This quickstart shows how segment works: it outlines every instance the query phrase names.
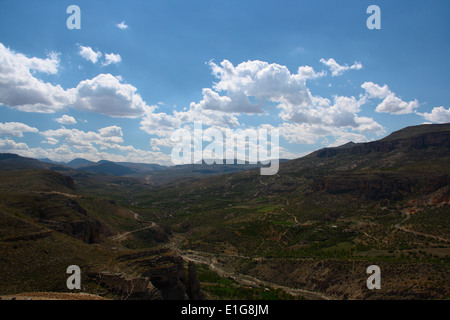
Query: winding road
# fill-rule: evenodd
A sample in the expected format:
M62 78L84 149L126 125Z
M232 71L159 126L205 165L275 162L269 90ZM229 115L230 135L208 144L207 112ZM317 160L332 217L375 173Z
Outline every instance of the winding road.
M170 242L165 246L177 252L184 260L206 265L213 271L222 277L233 279L236 282L244 286L266 288L270 287L276 289L280 289L294 296L302 296L307 299L312 300L334 300L334 298L320 292L316 292L284 286L271 282L259 279L255 277L237 272L230 264L220 260L220 257L227 258L243 258L257 260L263 258L257 258L240 255L226 254L215 254L190 250L183 251L179 249L180 244L184 241L184 236L177 234L172 237Z
M138 214L132 211L131 211L134 215L134 219L141 223L148 224L150 225L139 229L138 229L126 232L110 237L109 239L113 241L118 241L123 238L130 234L153 228L156 226L156 223L149 221L147 221L140 219Z
M400 226L402 224L408 220L410 219L411 215L409 212L405 211L404 212L404 213L406 216L407 217L400 222L394 225L395 228L404 232L410 233L416 235L434 239L437 240L446 242L450 242L448 239L441 237L425 233L416 231Z

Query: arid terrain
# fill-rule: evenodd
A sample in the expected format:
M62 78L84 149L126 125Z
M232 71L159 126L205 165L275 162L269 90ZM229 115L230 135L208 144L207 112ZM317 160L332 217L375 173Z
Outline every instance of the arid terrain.
M260 176L258 167L230 165L228 169L202 164L169 168L110 162L58 164L6 154L0 154L0 294L3 299L274 299L431 299L449 299L450 209L450 124L408 127L377 141L322 149L301 158L282 162L278 174L271 176ZM71 265L80 266L82 289L72 291L66 288L67 267ZM367 269L372 264L381 268L381 290L371 290L366 287Z

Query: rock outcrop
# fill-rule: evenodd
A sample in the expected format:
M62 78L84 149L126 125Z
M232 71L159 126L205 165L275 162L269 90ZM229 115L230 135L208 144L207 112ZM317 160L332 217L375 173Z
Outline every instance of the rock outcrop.
M201 300L205 297L201 289L194 266L188 266L188 270L186 274L183 258L169 249L165 248L160 248L124 255L119 258L120 263L124 265L129 272L134 274L138 274L142 277L148 279L161 293L162 298L166 300Z
M443 131L441 132L431 132L409 137L402 138L399 134L394 133L390 136L378 141L356 144L348 144L340 147L323 149L316 152L317 156L321 158L328 157L332 157L338 155L349 154L356 155L366 155L372 152L382 152L387 153L396 150L404 148L422 149L437 146L437 147L450 146L450 131Z
M81 240L86 243L99 243L104 232L104 227L99 221L89 216L85 209L79 205L77 201L73 199L69 199L59 195L43 195L43 199L48 199L55 202L54 209L48 209L47 207L37 208L37 214L39 218L39 222L46 225L52 229L69 235Z
M312 184L313 191L318 192L322 191L333 194L353 193L363 195L366 200L378 200L382 199L399 200L406 196L420 191L423 194L429 194L444 187L450 185L450 175L442 175L431 177L415 177L385 173L381 173L368 175L357 173L344 173L336 175L315 179Z
M207 299L201 288L199 280L197 276L197 273L195 265L192 261L188 261L188 294L190 299L193 300L203 300Z
M113 293L118 294L122 299L145 300L161 300L162 298L161 292L152 284L148 278L142 277L132 277L120 273L102 272L97 273L89 273L89 276L93 277L103 286Z
M411 178L398 176L387 174L380 174L368 176L361 174L352 174L348 173L316 179L313 183L312 187L314 192L324 191L331 194L356 193L363 195L368 200L377 200L382 199L399 200L405 195L413 193L417 188L417 180Z

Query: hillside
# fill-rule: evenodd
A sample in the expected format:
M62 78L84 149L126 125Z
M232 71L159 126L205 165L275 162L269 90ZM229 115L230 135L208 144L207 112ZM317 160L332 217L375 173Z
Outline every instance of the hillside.
M71 178L50 170L21 170L16 166L16 170L0 171L0 274L2 281L0 288L0 299L98 299L102 298L113 299L192 299L201 297L200 286L193 287L197 278L195 271L184 270L186 262L174 251L161 247L161 242L168 239L168 232L156 224L143 221L133 212L117 204L113 201L94 196L81 194ZM83 296L78 295L79 291L72 292L66 288L67 267L74 264L82 269ZM170 286L158 279L164 279L176 285Z
M203 179L173 186L157 188L148 193L136 195L137 211L152 208L149 217L171 226L183 240L182 250L223 255L227 265L233 265L236 270L278 283L313 289L339 297L358 298L426 297L431 298L448 297L449 285L439 282L448 273L450 228L449 204L450 160L450 124L444 125L425 125L407 128L378 141L361 144L351 143L341 147L318 150L305 157L282 163L276 176L260 176L258 169ZM391 280L397 284L383 292L364 291L364 264L382 264L396 276ZM321 275L314 272L318 267L317 262L335 276L339 285L334 287ZM289 276L299 264L304 265L301 280ZM349 264L359 267L360 273L345 273L342 266ZM259 262L253 262L238 257L265 257ZM419 274L417 281L410 280L415 271ZM280 268L287 271L284 276L274 270ZM409 284L406 289L402 282Z
M139 299L202 297L199 287L211 299L449 299L450 290L448 282L450 247L450 124L408 127L377 141L320 149L302 158L281 162L278 175L261 177L258 167L243 171L226 173L226 167L195 165L157 169L146 178L139 178L74 170L57 172L33 167L36 162L17 158L19 163L27 163L13 170L7 159L5 166L8 170L0 171L0 273L13 280L1 290L0 295L32 291L64 292L65 266L76 261L87 270L85 292L109 298L125 297ZM382 269L382 290L368 290L366 268L374 263ZM146 288L130 296L130 286L134 280ZM47 274L31 279L30 274L37 274L46 268L58 277ZM199 176L190 174L197 170L212 170ZM158 177L169 172L170 179L158 181ZM107 161L88 165L111 165ZM194 281L195 293L188 286Z

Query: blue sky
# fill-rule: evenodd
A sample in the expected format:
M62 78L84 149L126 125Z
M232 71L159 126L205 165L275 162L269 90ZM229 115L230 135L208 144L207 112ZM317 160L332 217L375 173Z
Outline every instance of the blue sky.
M10 152L32 157L66 161L79 157L95 160L131 161L170 164L171 134L179 127L189 127L195 121L202 120L204 127L213 126L220 128L272 128L280 131L280 157L293 158L323 147L339 145L349 141L362 142L381 138L408 125L450 122L450 61L450 4L447 0L419 1L299 1L234 1L199 0L187 1L44 1L0 0L0 152ZM381 30L368 30L366 8L373 3L381 8ZM81 10L81 30L69 30L66 25L68 5L77 4Z

